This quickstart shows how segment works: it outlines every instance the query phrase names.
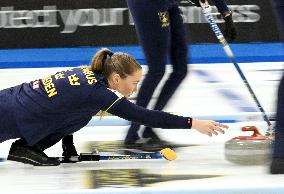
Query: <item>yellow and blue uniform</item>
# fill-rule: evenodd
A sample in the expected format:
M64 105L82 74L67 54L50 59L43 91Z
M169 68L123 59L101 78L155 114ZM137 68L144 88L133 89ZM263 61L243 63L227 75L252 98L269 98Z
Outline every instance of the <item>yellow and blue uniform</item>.
M171 128L190 128L191 126L187 120L191 118L177 116L166 113L147 110L137 106L129 101L116 91L109 89L107 80L101 74L97 74L89 70L87 66L80 67L60 72L47 77L0 91L0 142L10 139L23 137L31 147L36 144L43 149L47 148L58 142L61 138L78 130L85 126L95 114L102 110L129 120L155 127L164 127L168 125Z
M187 44L186 32L185 28L179 7L179 2L175 0L128 0L127 3L135 24L136 31L144 52L145 57L148 68L147 74L144 79L138 94L136 104L146 108L157 86L160 82L165 73L165 69L167 62L167 58L169 58L173 68L173 71L163 87L155 105L154 110L162 110L187 74L187 55L188 51ZM138 123L132 123L125 140L126 144L135 142L139 137L137 132L140 126ZM153 133L152 129L148 127L143 133L143 137L151 137Z

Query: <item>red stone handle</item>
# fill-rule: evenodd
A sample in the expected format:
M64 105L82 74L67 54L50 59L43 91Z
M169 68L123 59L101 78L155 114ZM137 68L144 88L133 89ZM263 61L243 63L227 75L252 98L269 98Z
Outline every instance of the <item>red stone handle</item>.
M245 132L246 131L253 131L252 137L262 136L264 135L261 135L257 128L254 126L244 126L246 127L242 127L241 130Z

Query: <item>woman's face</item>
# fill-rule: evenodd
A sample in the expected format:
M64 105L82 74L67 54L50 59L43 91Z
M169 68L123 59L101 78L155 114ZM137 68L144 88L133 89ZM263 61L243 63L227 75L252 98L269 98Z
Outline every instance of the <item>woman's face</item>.
M137 91L137 86L141 79L142 75L142 70L138 70L132 75L130 75L125 78L124 79L120 78L120 83L119 81L117 90L126 97L128 97L132 95L133 93Z

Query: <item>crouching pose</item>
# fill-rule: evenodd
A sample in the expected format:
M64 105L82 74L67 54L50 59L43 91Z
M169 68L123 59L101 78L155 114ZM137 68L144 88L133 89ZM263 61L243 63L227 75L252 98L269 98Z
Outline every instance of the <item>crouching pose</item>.
M0 142L10 139L20 138L13 143L9 152L8 159L11 160L35 165L50 166L60 164L59 160L47 156L43 151L58 142L64 137L77 131L86 126L93 116L101 110L106 111L112 114L128 120L152 127L167 128L181 128L188 129L193 128L207 135L222 133L227 126L213 121L199 120L195 120L189 117L184 117L175 115L160 111L150 110L140 107L128 101L126 98L136 91L138 82L140 81L142 73L141 67L132 57L125 53L113 53L107 49L102 49L96 53L92 61L91 66L84 66L60 72L47 77L0 91Z

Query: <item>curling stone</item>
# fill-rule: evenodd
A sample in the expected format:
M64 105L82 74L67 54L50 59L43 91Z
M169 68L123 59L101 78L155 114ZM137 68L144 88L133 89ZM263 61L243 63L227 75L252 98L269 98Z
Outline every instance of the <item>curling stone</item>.
M247 127L242 127L242 131L246 132L247 131L251 131L254 133L250 136L241 136L233 138L225 143L225 159L233 163L243 165L259 165L264 164L270 161L271 156L272 152L272 140L265 136L261 135L257 128L254 126L245 126Z

